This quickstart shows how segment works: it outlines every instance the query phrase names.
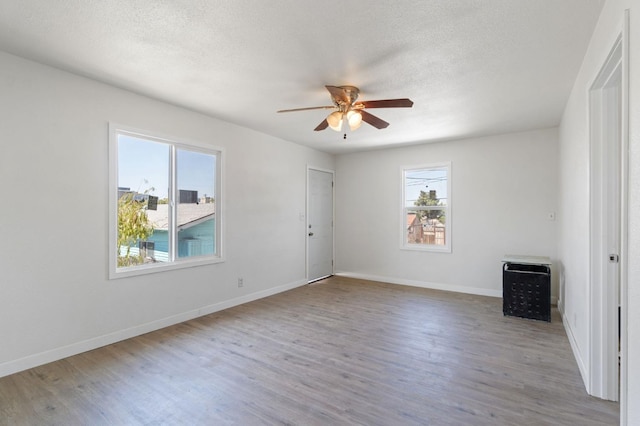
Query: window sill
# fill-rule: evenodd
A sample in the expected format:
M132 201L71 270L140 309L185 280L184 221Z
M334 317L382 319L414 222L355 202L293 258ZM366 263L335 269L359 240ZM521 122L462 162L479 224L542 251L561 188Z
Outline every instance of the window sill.
M204 258L183 260L170 263L153 263L146 265L135 266L131 267L119 268L114 271L113 269L109 272L109 278L110 280L136 276L145 275L174 270L183 269L212 264L223 263L226 259L219 257L212 257L208 258Z
M430 252L441 253L451 253L452 251L450 246L435 246L413 245L405 244L400 247L401 250L414 251Z

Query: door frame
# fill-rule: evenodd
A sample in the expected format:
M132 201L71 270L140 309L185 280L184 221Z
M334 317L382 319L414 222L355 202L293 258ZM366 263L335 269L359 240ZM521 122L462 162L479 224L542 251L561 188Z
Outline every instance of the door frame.
M627 401L627 298L628 252L627 248L628 224L628 152L629 142L628 119L628 45L628 11L626 11L621 31L617 35L613 46L589 89L589 132L590 148L589 171L590 176L589 187L590 200L589 225L589 346L587 392L597 397L621 402L621 415L625 412ZM619 287L607 286L607 243L602 237L608 214L616 214L620 222L619 237ZM619 105L620 109L619 128L613 130L619 132L619 145L613 148L605 142L612 129L606 118L608 98L605 93L606 85L617 73L621 73ZM603 197L609 169L605 164L607 157L617 152L619 156L620 200L613 210ZM618 323L618 305L620 309L620 318ZM618 370L618 354L620 361Z
M308 236L309 224L310 202L310 192L309 188L310 174L311 170L321 172L330 173L332 176L333 185L332 190L332 208L331 217L333 225L331 234L332 242L332 276L335 272L335 180L335 171L333 170L307 165L306 178L306 204L305 237L305 248L306 252L305 261L305 274L307 282L309 282L309 240Z

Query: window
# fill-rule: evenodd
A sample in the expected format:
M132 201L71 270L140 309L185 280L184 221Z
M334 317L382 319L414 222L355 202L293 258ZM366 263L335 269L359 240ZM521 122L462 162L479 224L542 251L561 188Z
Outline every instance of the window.
M403 190L402 195L403 202L402 217L402 248L431 251L451 252L451 218L450 163L444 163L402 169Z
M221 261L221 178L221 150L202 144L168 139L110 124L110 176L111 184L110 209L110 278L122 277L217 262Z

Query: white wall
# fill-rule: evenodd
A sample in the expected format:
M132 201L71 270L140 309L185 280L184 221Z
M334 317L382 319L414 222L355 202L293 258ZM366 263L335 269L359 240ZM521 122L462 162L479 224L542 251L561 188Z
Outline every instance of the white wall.
M0 128L3 148L0 157L0 198L2 202L0 225L0 376L257 297L305 283L305 223L298 215L305 210L306 164L329 169L334 167L332 156L280 140L61 71L0 53ZM108 280L108 192L107 124L111 121L164 134L212 143L225 149L225 200L226 262L218 264L125 279ZM237 288L237 277L244 277L244 288Z
M632 426L640 423L640 261L640 217L637 213L640 209L640 49L640 4L635 0L608 0L605 4L565 110L560 129L560 137L559 246L558 254L564 268L564 307L565 321L574 337L578 352L577 357L588 363L589 338L588 333L589 308L588 303L589 279L589 146L588 91L622 29L624 10L630 9L630 44L629 141L630 145L629 160L629 240L628 311L628 338L627 403L623 404L621 420Z
M505 254L550 256L554 261L556 254L556 222L548 220L548 213L556 211L557 155L557 128L534 131L342 155L337 158L336 173L336 269L344 274L401 283L496 296L502 296L502 259ZM400 222L406 220L401 213L401 167L444 161L452 161L451 192L452 254L401 250ZM557 295L557 286L553 285L552 295Z
M560 219L559 247L558 252L564 268L565 318L569 333L573 335L577 349L577 356L586 366L589 362L589 295L589 143L588 92L622 28L625 8L630 10L629 71L630 86L629 99L629 187L628 302L626 314L628 318L627 385L627 400L622 403L621 421L631 425L640 424L640 289L638 285L640 281L640 218L637 213L640 208L640 49L640 4L631 0L609 0L605 4L565 110L560 129L560 191L559 195Z

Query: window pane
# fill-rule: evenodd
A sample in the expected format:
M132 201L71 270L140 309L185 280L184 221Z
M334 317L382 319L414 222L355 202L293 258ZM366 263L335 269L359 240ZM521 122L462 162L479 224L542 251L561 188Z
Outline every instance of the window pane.
M118 223L117 242L118 252L117 267L125 267L154 262L166 262L168 258L168 219L167 203L169 167L169 147L165 144L155 142L124 134L118 134Z
M448 205L447 182L447 167L433 168L409 170L405 170L405 207L424 206L444 206Z
M215 254L215 228L215 195L216 156L199 152L182 149L177 149L177 185L178 189L177 222L178 237L177 241L178 257L182 258Z
M437 245L442 246L446 246L446 210L407 210L406 225L406 238L407 243L412 244Z

